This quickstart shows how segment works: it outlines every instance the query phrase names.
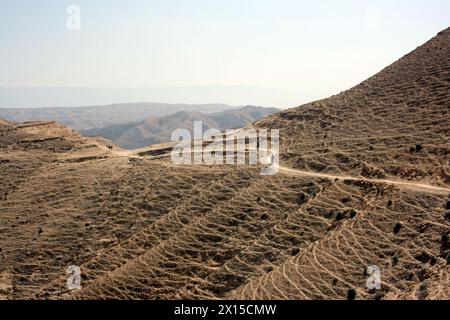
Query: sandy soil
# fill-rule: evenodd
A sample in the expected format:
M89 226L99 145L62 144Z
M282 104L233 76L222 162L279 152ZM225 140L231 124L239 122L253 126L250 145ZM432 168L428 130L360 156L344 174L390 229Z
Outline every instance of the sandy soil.
M280 174L262 177L257 166L174 166L167 155L170 144L130 151L107 147L106 142L84 137L56 123L48 122L17 124L1 123L0 136L0 298L17 299L223 299L346 299L354 293L357 299L450 299L449 241L450 223L449 173L450 31L446 31L364 83L335 97L289 110L256 123L256 127L281 128ZM66 268L70 265L81 266L82 290L68 291ZM372 265L380 267L382 285L380 290L367 289L367 267Z

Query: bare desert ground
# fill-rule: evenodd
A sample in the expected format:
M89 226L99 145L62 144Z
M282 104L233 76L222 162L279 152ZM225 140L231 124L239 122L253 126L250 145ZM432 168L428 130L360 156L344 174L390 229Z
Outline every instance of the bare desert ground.
M167 155L170 145L156 146L133 151L106 148L108 141L85 137L54 122L34 122L15 124L0 120L0 299L354 299L450 299L450 28L365 82L336 96L275 114L254 124L256 128L281 129L280 172L274 176L261 176L256 166L175 166ZM81 267L82 289L73 291L66 288L68 265ZM382 284L380 290L367 288L367 266L380 267Z

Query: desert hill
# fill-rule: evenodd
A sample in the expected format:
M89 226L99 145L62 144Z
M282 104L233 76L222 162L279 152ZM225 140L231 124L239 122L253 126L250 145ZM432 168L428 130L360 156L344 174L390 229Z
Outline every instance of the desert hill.
M153 146L146 151L110 150L100 141L82 136L54 122L17 123L0 132L0 290L0 297L13 299L224 299L448 299L450 295L449 240L450 224L449 141L449 110L450 30L445 30L432 40L357 87L334 97L282 112L257 122L255 126L281 129L281 162L279 175L262 177L254 166L175 166L167 155L168 145ZM73 292L67 289L68 265L81 267L82 288ZM368 266L377 266L381 273L381 289L367 288Z
M300 170L375 178L401 179L431 183L448 187L450 183L450 27L425 44L358 86L330 98L287 110L259 121L256 126L281 128L281 157L287 165ZM354 267L357 274L357 261L377 252L385 256L385 268L390 270L385 282L395 280L404 283L386 295L390 298L419 298L430 289L443 290L441 298L449 295L449 273L448 235L450 231L449 212L444 213L445 208L449 209L450 203L442 197L441 204L430 210L431 199L424 195L386 190L387 194L370 191L363 197L366 201L360 221L351 221L338 232L333 232L294 259L289 260L272 273L253 280L239 290L234 296L238 298L295 298L325 297L322 291L330 274ZM387 225L393 225L396 218L398 225L407 225L408 230L401 240L391 236ZM414 279L422 282L405 291L408 283ZM446 262L433 258L432 251L444 258ZM330 259L336 262L331 270L328 266ZM416 261L423 262L422 266L414 265ZM424 234L429 234L429 240L424 240ZM411 269L417 272L406 271L407 264ZM441 262L441 267L431 271ZM397 263L403 259L403 267ZM419 211L410 212L413 207ZM330 295L334 290L329 288Z
M366 81L355 87L330 98L287 110L262 120L257 125L261 127L281 128L282 149L283 160L291 166L300 169L324 172L341 173L345 172L366 177L380 178L393 177L411 180L425 180L431 183L442 184L450 184L450 106L450 29L446 29L433 39Z
M264 117L279 111L278 109L272 108L266 108L250 106L207 114L199 112L180 111L172 114L161 117L152 117L148 118L143 121L121 124L112 125L97 129L80 131L83 135L104 137L113 141L117 144L124 148L131 149L139 148L153 144L157 144L171 141L171 133L178 128L188 129L192 135L193 129L194 121L202 121L204 130L214 128L223 131L227 129L240 128L244 127L249 124Z

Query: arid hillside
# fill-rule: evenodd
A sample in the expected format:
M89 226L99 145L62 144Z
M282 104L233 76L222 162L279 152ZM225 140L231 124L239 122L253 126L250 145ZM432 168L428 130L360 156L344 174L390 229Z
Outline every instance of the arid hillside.
M133 151L107 148L102 141L84 137L54 122L3 123L0 128L0 298L9 299L361 299L450 299L450 183L449 179L450 77L450 29L357 87L331 98L282 112L255 123L258 128L276 128L281 130L281 161L278 175L262 177L258 167L246 165L174 165L169 158L170 145L160 145ZM81 268L81 289L70 291L67 286L67 269L71 264ZM381 288L367 288L368 266L375 266L380 270Z
M450 29L446 29L427 43L356 87L325 100L313 102L266 118L256 124L261 127L272 127L282 129L282 159L291 166L300 169L323 172L340 173L345 172L372 178L395 177L401 179L426 181L430 183L443 184L450 184Z

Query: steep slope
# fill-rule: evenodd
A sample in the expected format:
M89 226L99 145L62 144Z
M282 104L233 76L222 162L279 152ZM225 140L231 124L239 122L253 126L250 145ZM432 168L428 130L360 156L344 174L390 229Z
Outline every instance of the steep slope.
M436 37L376 75L359 85L336 96L288 110L259 121L255 126L281 128L281 153L284 164L300 170L375 178L405 179L450 187L450 28L439 33ZM363 207L351 205L361 215L358 219L344 222L337 230L324 237L281 265L273 272L255 279L237 291L235 298L318 298L339 297L338 291L357 281L362 286L367 277L359 262L363 260L382 267L383 285L387 298L449 298L449 253L450 211L450 203L443 198L433 200L419 192L368 191L359 198L364 200ZM330 200L321 197L320 204Z
M256 126L281 128L283 162L292 167L319 172L345 173L378 178L392 177L411 180L422 180L441 185L450 183L450 34L448 28L427 43L361 84L336 96L284 111L258 122Z

